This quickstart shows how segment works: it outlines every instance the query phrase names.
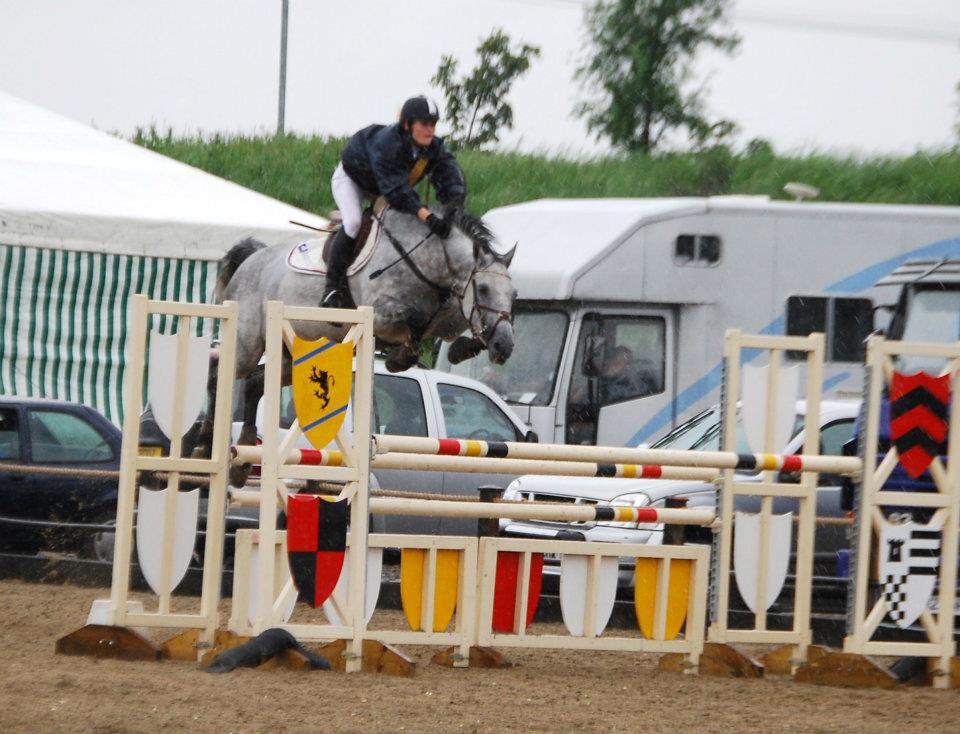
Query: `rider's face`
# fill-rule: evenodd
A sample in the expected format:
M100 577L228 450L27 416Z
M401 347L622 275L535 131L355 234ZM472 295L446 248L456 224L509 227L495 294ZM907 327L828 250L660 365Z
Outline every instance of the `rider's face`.
M412 123L411 132L412 138L415 144L421 147L426 147L430 145L433 139L435 132L436 122L428 120L414 120Z

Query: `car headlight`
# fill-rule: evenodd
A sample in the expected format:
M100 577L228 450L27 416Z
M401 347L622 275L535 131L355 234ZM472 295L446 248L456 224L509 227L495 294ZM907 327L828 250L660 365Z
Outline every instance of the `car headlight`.
M650 499L645 493L629 493L614 498L609 504L610 506L623 507L644 507L650 505ZM635 529L649 528L649 523L642 524L635 522L607 521L598 521L596 525L600 526L611 527L636 530Z

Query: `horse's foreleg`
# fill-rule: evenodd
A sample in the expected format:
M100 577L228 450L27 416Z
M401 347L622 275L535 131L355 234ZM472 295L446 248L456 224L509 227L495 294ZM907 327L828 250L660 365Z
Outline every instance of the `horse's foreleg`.
M257 408L264 391L264 368L261 364L244 380L243 422L238 439L238 445L256 445L257 439L257 428L256 424ZM233 465L230 470L230 485L237 487L243 487L246 483L251 470L251 464Z
M419 344L421 336L420 331L405 324L394 332L397 337L395 345L387 351L385 365L391 373L404 371L416 365L419 359Z

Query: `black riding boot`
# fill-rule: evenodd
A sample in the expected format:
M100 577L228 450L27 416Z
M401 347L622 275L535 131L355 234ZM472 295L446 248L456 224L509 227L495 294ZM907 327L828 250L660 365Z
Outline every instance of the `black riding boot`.
M320 303L322 307L341 308L346 304L348 287L346 272L354 258L355 238L349 237L341 226L337 232L331 244L327 265L326 283L324 295Z

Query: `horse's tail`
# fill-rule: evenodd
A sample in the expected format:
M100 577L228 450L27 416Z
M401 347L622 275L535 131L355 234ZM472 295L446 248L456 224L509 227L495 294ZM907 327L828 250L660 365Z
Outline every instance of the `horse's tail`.
M232 247L222 259L219 264L217 281L214 294L216 303L222 302L224 291L236 271L244 261L256 252L267 247L264 243L252 237L248 237L242 240Z

